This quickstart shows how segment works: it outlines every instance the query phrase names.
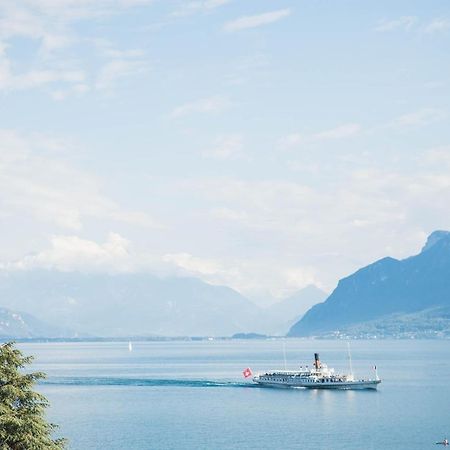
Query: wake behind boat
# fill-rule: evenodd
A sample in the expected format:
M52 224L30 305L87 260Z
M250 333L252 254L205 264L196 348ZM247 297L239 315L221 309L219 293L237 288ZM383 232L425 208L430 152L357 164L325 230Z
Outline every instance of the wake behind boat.
M355 379L352 372L349 374L343 374L335 373L334 369L330 368L325 364L320 361L318 352L314 354L315 359L312 368L305 367L301 367L299 371L293 371L281 370L271 371L253 376L252 381L260 385L274 387L298 387L318 389L377 389L378 384L381 383L375 367L375 379ZM246 369L243 376L248 377L252 375L250 369Z

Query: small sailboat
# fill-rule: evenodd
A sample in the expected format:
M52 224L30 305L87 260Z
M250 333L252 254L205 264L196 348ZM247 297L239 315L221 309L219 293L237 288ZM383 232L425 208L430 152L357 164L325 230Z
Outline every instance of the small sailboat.
M133 349L132 343L130 340L128 343L128 350L131 352Z

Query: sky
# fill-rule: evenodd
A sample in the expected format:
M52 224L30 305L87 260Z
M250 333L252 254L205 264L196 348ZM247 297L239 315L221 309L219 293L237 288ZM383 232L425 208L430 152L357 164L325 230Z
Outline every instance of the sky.
M0 0L0 266L9 270L41 268L95 272L149 272L164 276L195 276L209 283L228 285L261 304L280 299L311 283L332 292L339 279L384 256L403 258L419 252L428 234L437 229L450 229L450 3L446 0L349 1L299 0Z

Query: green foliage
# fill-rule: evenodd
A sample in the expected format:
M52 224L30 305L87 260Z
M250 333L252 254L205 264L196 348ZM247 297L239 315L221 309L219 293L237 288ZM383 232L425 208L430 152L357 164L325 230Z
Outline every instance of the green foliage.
M52 434L57 426L46 421L45 410L49 405L46 398L33 390L35 383L45 377L44 373L37 372L33 373L22 373L22 369L31 363L33 358L29 356L24 356L11 342L0 346L0 450L58 450L66 448L64 439L52 439Z

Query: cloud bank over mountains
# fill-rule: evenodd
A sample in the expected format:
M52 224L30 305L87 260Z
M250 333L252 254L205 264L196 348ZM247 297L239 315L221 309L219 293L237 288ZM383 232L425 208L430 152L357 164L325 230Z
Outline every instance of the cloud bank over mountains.
M101 273L152 273L199 277L209 283L227 285L262 302L284 297L311 283L331 291L340 277L387 254L402 258L417 251L426 235L435 228L450 229L450 135L448 101L450 86L444 75L450 68L441 51L449 45L449 12L437 1L426 7L416 5L389 18L384 15L389 2L354 6L350 16L337 5L315 4L314 10L291 0L276 8L266 8L256 1L199 0L166 2L139 0L24 0L0 4L0 91L2 95L0 142L0 175L1 265L15 271L40 268Z

